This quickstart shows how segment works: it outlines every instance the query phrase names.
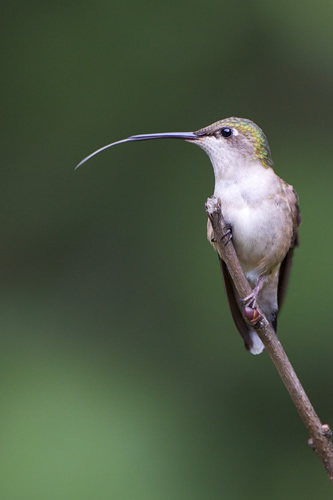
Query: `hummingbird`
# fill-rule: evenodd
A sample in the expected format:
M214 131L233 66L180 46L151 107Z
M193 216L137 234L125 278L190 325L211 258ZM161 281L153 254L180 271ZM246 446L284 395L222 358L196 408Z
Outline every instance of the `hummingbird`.
M193 132L178 132L135 135L107 145L97 150L82 160L76 169L92 157L110 147L127 142L157 139L181 139L197 145L205 151L209 157L213 168L215 179L214 196L221 201L223 214L229 229L229 239L231 238L244 273L252 289L252 293L242 301L238 296L225 263L219 253L210 220L207 224L207 238L218 254L229 305L234 322L243 339L245 347L251 354L260 354L264 349L264 345L255 331L256 324L260 321L259 313L255 314L257 305L277 331L277 316L285 296L293 257L294 248L298 246L298 228L301 221L297 195L294 189L274 172L272 157L267 139L261 128L252 121L244 118L230 117L219 121Z

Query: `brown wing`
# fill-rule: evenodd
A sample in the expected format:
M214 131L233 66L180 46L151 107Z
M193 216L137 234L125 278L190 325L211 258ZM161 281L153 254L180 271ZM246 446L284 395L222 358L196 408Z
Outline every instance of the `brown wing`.
M293 189L293 194L295 198L294 206L295 208L293 216L293 223L294 227L293 238L292 244L286 256L281 264L279 275L278 292L278 306L280 311L286 292L293 258L294 248L299 246L299 240L298 229L301 222L300 210L298 204L298 198L296 193Z
M223 277L229 305L234 322L236 326L244 341L245 347L248 351L252 347L253 343L250 336L248 327L242 315L238 305L238 300L236 292L233 285L232 280L228 271L227 267L222 259L218 256L221 269Z

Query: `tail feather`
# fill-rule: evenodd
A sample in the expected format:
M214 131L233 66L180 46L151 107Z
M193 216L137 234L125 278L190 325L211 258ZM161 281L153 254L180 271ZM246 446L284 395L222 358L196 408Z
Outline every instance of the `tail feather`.
M252 345L248 349L251 354L256 355L262 353L264 349L264 345L259 337L255 331L251 330L249 330L249 333L251 340Z

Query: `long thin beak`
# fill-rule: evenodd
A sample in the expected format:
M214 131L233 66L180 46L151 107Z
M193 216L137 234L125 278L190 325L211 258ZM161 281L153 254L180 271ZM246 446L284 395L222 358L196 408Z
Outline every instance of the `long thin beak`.
M137 135L131 136L127 138L107 145L95 151L82 160L75 168L75 170L83 164L93 157L106 149L119 144L127 142L137 141L141 141L155 139L181 139L190 141L194 141L200 138L200 135L193 132L173 132L171 133L161 133L147 134Z

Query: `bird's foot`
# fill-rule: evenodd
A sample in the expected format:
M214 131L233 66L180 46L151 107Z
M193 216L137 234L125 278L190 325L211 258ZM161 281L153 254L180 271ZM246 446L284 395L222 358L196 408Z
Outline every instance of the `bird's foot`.
M232 228L230 224L226 224L226 230L225 232L220 239L220 241L227 237L227 238L224 244L226 246L231 240L233 236L232 233ZM218 240L213 236L211 239L212 244L213 243L217 243Z
M251 293L246 297L240 300L244 303L244 314L247 320L253 325L255 325L261 321L263 317L259 313L257 309L257 298L265 283L265 280L262 278L258 278L257 282L254 288Z
M216 213L216 214L221 215L222 206L221 199L213 195L207 199L205 206L206 212L210 220L212 220L212 216ZM224 244L225 246L229 243L232 238L232 227L230 223L225 223L224 229L225 233L217 238L213 232L212 236L210 240L213 243L221 243L223 239L227 238Z
M226 231L223 235L221 239L222 240L227 237L226 241L224 243L225 246L230 242L233 236L232 233L232 226L228 223L226 223Z
M257 303L257 298L265 283L265 279L263 278L258 278L256 284L251 293L246 297L240 300L244 303L244 306L247 306L256 309Z
M244 306L252 309L256 309L257 303L257 297L259 292L256 291L256 289L253 289L252 293L245 297L246 298L240 299L242 303L243 301Z

